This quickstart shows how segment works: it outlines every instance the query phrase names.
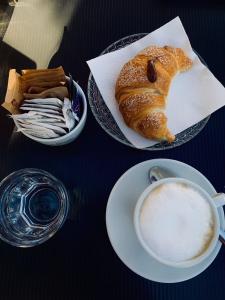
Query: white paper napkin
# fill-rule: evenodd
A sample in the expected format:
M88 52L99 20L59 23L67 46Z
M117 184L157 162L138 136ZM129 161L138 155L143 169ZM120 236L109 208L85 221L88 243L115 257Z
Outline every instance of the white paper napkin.
M225 88L201 62L192 49L190 42L181 22L179 16L168 23L139 40L124 48L98 57L87 62L93 75L97 85L105 102L112 114L119 127L125 136L135 147L140 148L148 147L156 144L157 141L149 140L141 136L131 129L126 126L118 107L115 97L115 86L117 78L123 65L137 54L141 50L151 45L163 46L168 45L182 48L185 52L193 61L193 66L189 71L178 74L173 80L170 88L166 110L166 114L168 118L168 126L173 133L177 134L200 121L218 109L225 105Z

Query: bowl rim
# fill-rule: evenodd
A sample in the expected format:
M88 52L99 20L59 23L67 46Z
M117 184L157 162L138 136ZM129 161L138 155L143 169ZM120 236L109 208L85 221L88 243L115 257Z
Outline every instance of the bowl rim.
M23 132L21 133L23 134L29 138L36 141L47 142L58 142L63 140L74 134L75 131L79 129L82 125L86 118L87 112L87 101L84 92L78 83L73 80L73 83L78 89L81 94L83 103L83 111L82 116L79 122L71 131L64 135L56 138L41 138L35 137L27 133ZM15 120L15 124L18 130L18 128L19 128L17 120ZM67 79L70 79L68 78L70 77L66 76Z

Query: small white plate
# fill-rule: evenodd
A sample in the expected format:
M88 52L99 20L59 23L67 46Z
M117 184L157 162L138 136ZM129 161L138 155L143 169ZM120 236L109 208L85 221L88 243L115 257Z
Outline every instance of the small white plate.
M148 173L150 168L154 166L160 166L167 169L176 176L188 179L196 183L206 190L210 195L214 195L216 191L210 182L199 171L188 165L178 161L166 159L154 159L137 164L122 175L113 188L109 197L106 212L106 223L108 235L114 250L126 266L139 275L147 279L158 282L167 283L172 283L184 281L193 278L205 270L213 261L217 255L221 247L219 240L213 253L200 264L197 266L183 269L175 268L163 265L147 254L138 241L134 228L133 221L133 213L136 202L142 192L149 184ZM225 225L223 208L218 208L222 229L224 229Z

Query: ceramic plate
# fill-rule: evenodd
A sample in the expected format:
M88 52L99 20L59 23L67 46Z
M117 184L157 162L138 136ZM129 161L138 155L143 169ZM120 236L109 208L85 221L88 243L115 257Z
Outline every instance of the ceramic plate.
M167 283L172 283L184 281L193 278L205 270L213 261L217 255L221 247L221 242L218 241L217 245L212 254L197 266L184 269L175 268L166 266L160 263L148 255L146 251L142 248L137 239L133 223L133 213L137 200L144 189L149 185L148 174L149 169L154 166L160 166L167 169L176 176L188 179L199 185L211 195L217 193L211 183L198 171L192 167L179 161L164 159L156 159L143 162L133 167L123 174L112 189L108 202L106 212L106 223L108 235L113 248L123 263L135 273L147 279L158 282ZM223 208L218 208L222 229L225 227Z
M118 141L122 143L131 147L134 147L126 138L120 130L111 113L104 101L96 84L92 74L90 74L88 82L88 97L90 106L93 113L96 119L102 128L111 136ZM173 143L169 143L165 141L146 148L140 150L151 150L149 151L158 150L165 150L179 146L187 142L193 138L204 128L210 117L209 115L207 118L187 129L176 135L176 139ZM145 36L147 33L140 33L125 37L112 44L103 51L100 55L107 53L117 50L126 46ZM196 53L204 64L206 64L202 58Z

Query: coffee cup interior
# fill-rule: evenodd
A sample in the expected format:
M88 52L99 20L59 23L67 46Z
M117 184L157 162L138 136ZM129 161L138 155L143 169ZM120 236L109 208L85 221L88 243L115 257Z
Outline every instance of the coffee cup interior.
M166 178L158 181L147 187L140 196L136 204L134 212L134 225L138 240L147 253L163 264L173 267L177 267L181 268L192 267L200 263L210 255L216 246L219 237L220 223L216 205L214 199L208 193L195 183L182 178Z

